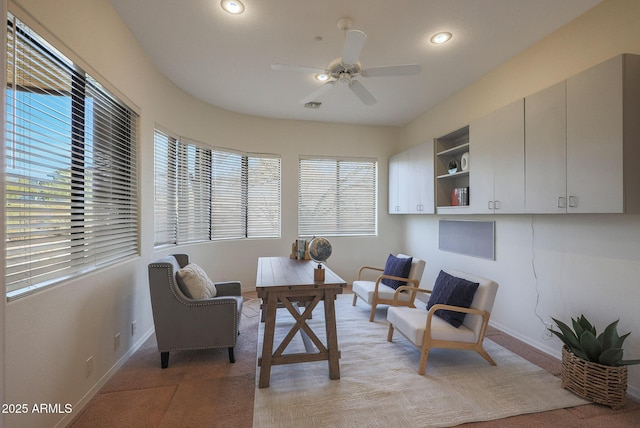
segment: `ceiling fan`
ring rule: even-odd
[[[345,32],[346,36],[341,58],[334,59],[327,68],[319,68],[278,64],[271,64],[273,70],[291,71],[326,75],[330,78],[320,87],[299,101],[303,104],[315,101],[320,96],[336,86],[336,83],[347,84],[350,90],[366,105],[372,105],[376,103],[376,99],[357,78],[364,77],[406,76],[421,73],[422,65],[413,64],[386,66],[362,69],[358,59],[367,37],[365,33],[359,30],[351,30],[352,20],[348,18],[340,18],[337,23],[339,29]]]

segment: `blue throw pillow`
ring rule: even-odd
[[[460,278],[451,275],[441,270],[437,278],[429,300],[427,306],[428,311],[434,304],[444,304],[461,307],[469,308],[473,300],[479,284]],[[466,313],[440,309],[434,313],[457,328],[463,323]]]
[[[412,257],[397,257],[389,254],[383,274],[397,277],[408,278],[411,269]],[[402,281],[383,278],[381,282],[386,285],[394,289],[396,289],[401,286],[406,285],[406,282]]]

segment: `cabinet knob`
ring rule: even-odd
[[[578,200],[576,196],[569,196],[569,207],[577,207],[578,204]]]
[[[494,201],[488,201],[488,208],[489,210],[493,210],[494,208]]]

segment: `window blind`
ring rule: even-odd
[[[157,246],[177,243],[177,159],[177,138],[162,130],[156,129],[154,134],[154,244]]]
[[[247,212],[247,238],[279,238],[281,227],[281,161],[279,157],[264,155],[248,155]]]
[[[212,153],[212,186],[211,211],[212,239],[246,238],[246,192],[247,184],[246,157],[238,153],[229,151],[215,150]]]
[[[155,184],[155,245],[177,244],[210,240],[280,237],[281,223],[281,160],[277,155],[252,154],[226,149],[208,147],[202,144],[172,136],[166,131],[155,129]]]
[[[344,236],[375,235],[377,231],[377,161],[373,159],[358,159],[306,158],[299,159],[298,224],[298,232],[300,236]]]
[[[61,279],[94,269],[139,253],[138,226],[136,136],[137,115],[88,75],[10,13],[7,22],[6,160],[5,171],[6,217],[6,290],[10,298],[25,293]]]
[[[210,230],[209,218],[210,214],[211,180],[211,155],[209,150],[192,144],[184,144],[178,143],[178,183],[177,208],[178,222],[177,233],[178,243],[209,240]]]

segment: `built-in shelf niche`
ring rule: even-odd
[[[469,204],[461,206],[452,204],[452,191],[456,188],[469,188],[469,169],[463,171],[461,165],[461,158],[463,154],[469,152],[469,126],[464,127],[439,138],[435,139],[436,153],[436,164],[435,168],[436,182],[436,204],[437,208],[448,209],[467,209]],[[448,164],[453,159],[457,160],[458,171],[450,174]]]

